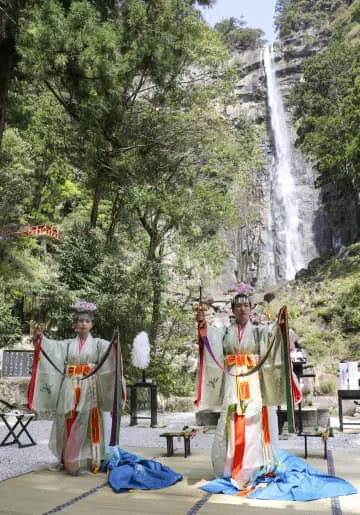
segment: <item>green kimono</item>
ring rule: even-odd
[[[218,477],[230,477],[234,485],[240,489],[249,486],[259,472],[271,472],[277,464],[277,447],[278,435],[276,406],[286,402],[286,395],[283,348],[277,324],[255,326],[248,322],[240,334],[239,325],[233,325],[228,328],[220,327],[209,327],[207,333],[208,339],[216,360],[232,375],[225,373],[214,361],[207,350],[204,351],[204,366],[201,374],[202,390],[200,407],[221,410],[212,449],[212,460],[215,473]],[[241,373],[245,373],[254,368],[261,358],[266,353],[273,338],[274,340],[268,357],[260,369],[250,375],[236,378]]]
[[[101,360],[109,348],[110,342],[89,335],[84,345],[80,350],[79,338],[59,341],[42,338],[41,346],[58,370],[40,353],[38,362],[34,368],[34,386],[33,409],[37,411],[55,411],[55,418],[52,428],[49,444],[50,449],[58,459],[65,469],[74,474],[86,469],[96,472],[99,468],[105,451],[105,445],[110,443],[106,435],[105,421],[106,412],[112,411],[114,390],[114,372],[115,368],[114,355],[111,349],[105,361],[96,374],[86,377]]]

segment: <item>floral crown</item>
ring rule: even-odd
[[[232,301],[232,305],[234,305],[239,297],[244,297],[248,298],[249,302],[251,302],[254,289],[251,285],[241,282],[230,287],[229,291],[234,292],[235,292],[235,295]]]
[[[73,305],[70,307],[72,308],[79,312],[92,312],[96,310],[97,308],[98,307],[94,304],[89,302],[83,301],[78,301]]]
[[[251,285],[241,282],[241,283],[231,286],[229,290],[230,291],[236,292],[236,295],[242,295],[247,296],[251,295],[254,291],[254,289]]]

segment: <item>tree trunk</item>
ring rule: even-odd
[[[113,242],[114,235],[119,216],[120,207],[119,204],[119,195],[117,194],[115,199],[113,203],[111,217],[110,225],[109,226],[106,237],[106,244],[109,245]]]
[[[151,271],[151,279],[153,296],[151,324],[151,332],[150,339],[154,350],[156,350],[156,342],[161,324],[161,305],[163,289],[162,259],[161,244],[159,244],[158,233],[157,229],[154,227],[150,242],[148,254],[149,268]]]
[[[17,58],[15,41],[18,21],[21,11],[27,6],[27,0],[4,0],[1,3],[0,34],[0,149],[2,144],[2,139],[6,121],[5,114],[5,110],[11,81],[13,77]]]
[[[90,222],[91,227],[94,228],[96,227],[100,202],[102,193],[102,184],[99,175],[97,177],[93,195],[93,201]]]
[[[151,332],[151,338],[152,348],[156,351],[156,342],[158,335],[161,323],[161,311],[162,289],[162,282],[159,278],[157,273],[153,273],[152,281],[153,297],[152,309]],[[160,266],[159,262],[157,268],[161,274]],[[155,272],[155,270],[152,271]]]
[[[6,38],[0,40],[0,113],[0,147],[1,149],[3,133],[5,129],[5,111],[11,79],[13,75],[13,71],[15,62],[15,43],[13,39],[4,37]]]

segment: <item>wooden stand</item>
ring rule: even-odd
[[[137,425],[138,419],[151,419],[150,427],[153,427],[157,425],[157,385],[153,383],[149,382],[138,382],[131,386],[130,387],[130,426]],[[137,388],[146,388],[150,389],[150,405],[151,417],[141,416],[137,415]]]
[[[183,431],[179,432],[172,432],[164,433],[159,436],[166,437],[167,449],[167,457],[173,456],[174,452],[173,439],[177,437],[178,438],[184,438],[184,456],[185,458],[191,455],[190,440],[193,435],[196,434],[196,431]]]
[[[323,440],[324,446],[324,459],[327,459],[327,438],[325,438],[324,439],[322,434],[319,434],[307,432],[302,432],[304,433],[298,433],[298,436],[300,436],[304,437],[305,451],[305,455],[304,453],[305,460],[308,456],[308,444],[307,439],[313,437],[319,438],[323,438]],[[330,436],[328,437],[332,436],[334,435],[328,435]]]

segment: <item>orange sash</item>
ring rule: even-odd
[[[245,367],[247,372],[247,369],[254,367],[256,364],[255,359],[253,355],[241,354],[235,354],[226,356],[226,363],[228,367],[235,365],[236,367],[236,374],[238,374],[241,367]],[[248,400],[250,397],[250,386],[249,377],[236,377],[237,389],[238,399],[241,401]]]

